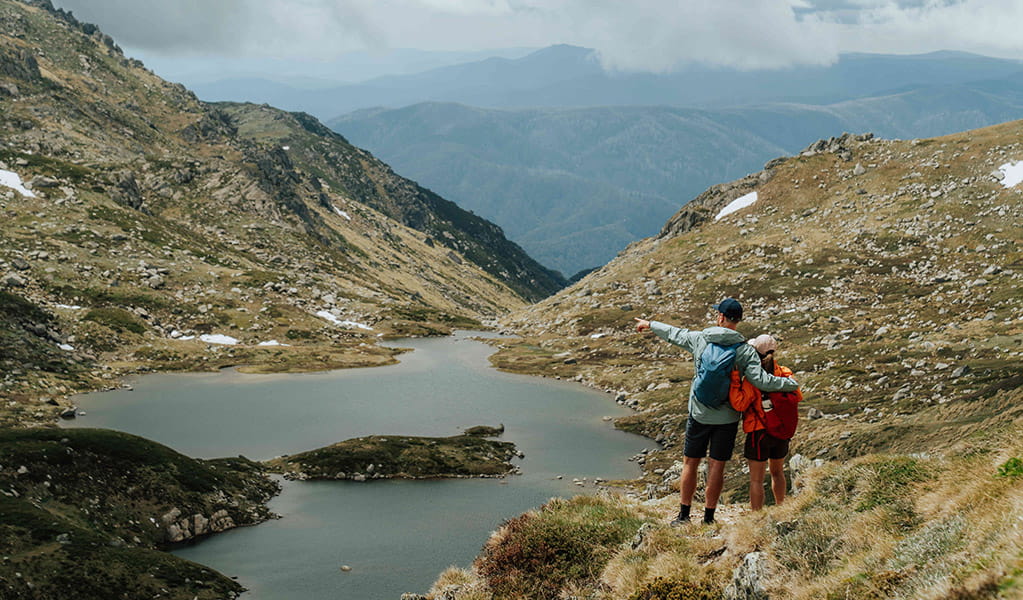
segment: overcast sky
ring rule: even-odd
[[[606,67],[629,70],[664,71],[691,62],[746,68],[774,68],[788,65],[830,63],[842,52],[921,53],[944,48],[1023,60],[1023,0],[54,0],[54,4],[73,11],[79,19],[97,24],[131,54],[172,59],[207,59],[268,58],[331,60],[355,51],[385,52],[397,48],[466,51],[511,47],[539,47],[564,42],[597,49]]]

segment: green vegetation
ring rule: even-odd
[[[15,165],[16,161],[24,161],[28,167],[43,174],[60,179],[67,179],[75,183],[82,183],[88,180],[97,173],[93,169],[77,164],[52,158],[41,154],[28,154],[0,148],[0,161]]]
[[[1014,457],[1009,459],[1004,463],[998,467],[997,474],[998,477],[1009,478],[1018,478],[1023,477],[1023,459],[1016,457]]]
[[[73,597],[88,600],[105,600],[113,589],[123,598],[150,598],[160,594],[162,589],[173,588],[172,598],[219,598],[241,589],[237,583],[209,569],[156,550],[168,540],[161,517],[175,507],[183,515],[210,514],[225,509],[236,524],[251,523],[269,516],[264,504],[278,489],[257,464],[240,458],[205,461],[188,458],[164,446],[141,438],[108,430],[74,429],[0,429],[0,490],[0,552],[7,557],[0,566],[0,596],[7,598],[54,598]],[[23,587],[30,581],[34,589]],[[13,573],[23,574],[18,581]]]
[[[294,473],[303,478],[322,479],[350,479],[360,474],[370,478],[419,478],[505,475],[514,469],[509,462],[515,454],[514,443],[493,441],[474,435],[461,435],[443,438],[400,436],[373,436],[351,439],[324,448],[267,461],[269,466],[279,472]]]
[[[720,591],[712,585],[706,582],[692,582],[685,579],[672,579],[660,577],[647,584],[640,590],[630,596],[628,600],[718,600],[721,596]]]
[[[498,427],[484,426],[481,425],[468,428],[464,431],[464,435],[486,437],[494,437],[502,435],[504,432],[504,426],[502,425]]]
[[[144,334],[146,330],[145,324],[133,314],[121,308],[96,308],[89,311],[82,319],[94,322],[107,327],[118,332],[130,332],[138,334]]]
[[[593,584],[620,544],[634,535],[643,521],[624,508],[609,500],[593,497],[580,496],[569,500],[554,499],[541,508],[506,522],[498,533],[487,543],[475,564],[475,568],[486,581],[497,599],[529,598],[539,600],[554,600],[560,597],[562,589],[570,584]]]

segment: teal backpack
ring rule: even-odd
[[[721,345],[713,343],[708,343],[704,351],[697,362],[696,369],[696,375],[692,387],[692,392],[695,399],[706,406],[716,409],[727,403],[731,381],[731,372],[734,368],[735,360],[738,347],[744,342],[731,345]]]

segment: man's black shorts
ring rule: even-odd
[[[766,430],[757,430],[747,434],[744,449],[744,457],[750,460],[759,461],[765,461],[769,459],[782,459],[787,456],[789,449],[789,440],[785,440],[774,437],[768,434]]]
[[[691,458],[703,458],[707,456],[709,447],[710,458],[721,461],[730,461],[733,452],[739,422],[711,425],[700,423],[691,417],[687,419],[684,449],[684,456]]]

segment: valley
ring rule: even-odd
[[[244,598],[245,580],[271,599],[306,585],[316,597],[388,595],[413,600],[753,598],[1023,598],[1023,368],[1023,180],[1023,121],[1019,121],[1018,62],[941,54],[901,59],[893,72],[862,56],[835,67],[878,75],[862,94],[826,85],[813,105],[798,104],[812,85],[749,107],[478,108],[441,103],[365,111],[329,123],[357,143],[372,135],[385,141],[399,172],[309,114],[238,101],[206,102],[128,57],[111,37],[46,0],[0,0],[0,596],[14,600],[52,598]],[[800,426],[786,464],[793,490],[784,504],[751,513],[744,461],[729,461],[719,524],[672,527],[692,360],[672,346],[634,332],[635,317],[700,329],[712,322],[711,305],[729,295],[745,304],[744,336],[771,333],[804,392]],[[509,427],[500,442],[456,433],[482,423]],[[539,142],[548,152],[505,169],[498,151],[524,156]],[[366,556],[365,571],[339,568],[338,539],[347,556]],[[490,365],[464,330],[486,330]],[[576,188],[594,203],[557,205]],[[428,190],[433,167],[453,189]],[[486,191],[510,192],[515,201],[487,203]],[[394,576],[408,563],[421,590]],[[921,77],[896,90],[888,84],[918,69]],[[486,71],[530,62],[487,62]],[[837,135],[845,127],[882,133]],[[931,81],[934,60],[949,67]],[[809,143],[821,128],[836,135]]]

